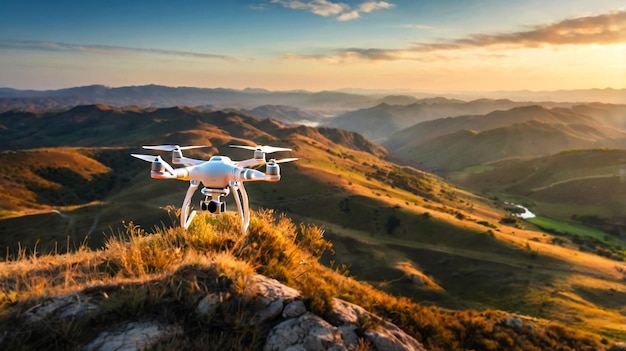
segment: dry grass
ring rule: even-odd
[[[333,298],[338,297],[358,304],[399,326],[432,350],[479,349],[490,350],[507,349],[513,345],[522,350],[547,349],[558,344],[562,350],[598,350],[604,347],[597,337],[576,332],[561,326],[538,320],[532,321],[532,328],[517,329],[502,322],[509,314],[501,312],[443,311],[435,307],[421,306],[406,298],[397,298],[347,276],[345,269],[330,269],[319,264],[318,260],[324,252],[332,249],[321,228],[309,225],[296,225],[289,219],[268,210],[255,213],[246,236],[240,233],[238,217],[232,214],[197,217],[189,231],[178,228],[158,228],[149,233],[131,223],[127,224],[125,232],[109,238],[103,251],[94,251],[83,248],[72,254],[60,255],[22,256],[12,261],[0,263],[0,329],[8,331],[10,336],[3,341],[7,349],[22,347],[49,348],[51,344],[61,348],[73,348],[93,336],[91,330],[123,320],[154,316],[168,323],[182,324],[187,332],[166,342],[173,348],[240,349],[259,349],[264,337],[263,330],[253,330],[243,325],[247,312],[245,300],[240,298],[253,274],[259,273],[279,280],[299,290],[309,308],[322,315],[330,310]],[[26,329],[19,323],[19,316],[48,297],[79,291],[97,293],[104,297],[104,311],[101,315],[48,325],[55,333],[41,332],[34,324]],[[210,326],[196,316],[195,307],[200,298],[211,291],[227,291],[231,299],[224,307],[222,324]],[[361,342],[358,349],[371,349],[371,345]]]

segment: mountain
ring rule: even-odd
[[[317,124],[323,119],[323,115],[317,113],[304,111],[294,107],[281,105],[261,105],[263,106],[258,106],[252,109],[241,109],[242,114],[243,113],[261,118],[269,118],[276,119],[289,124]]]
[[[207,324],[229,334],[257,330],[238,323],[252,308],[232,314],[228,308],[242,305],[240,290],[248,280],[237,278],[240,271],[268,276],[300,290],[307,309],[326,321],[324,313],[334,297],[355,302],[384,320],[390,320],[429,350],[506,348],[508,342],[544,350],[560,340],[571,349],[601,349],[624,336],[626,322],[621,312],[626,294],[619,255],[611,258],[580,250],[573,240],[525,228],[521,220],[511,225],[506,203],[466,192],[423,170],[392,163],[386,149],[355,133],[331,128],[286,125],[274,119],[259,119],[234,110],[210,111],[187,107],[151,108],[90,105],[62,111],[34,112],[10,111],[0,115],[1,138],[12,143],[0,152],[0,164],[11,163],[0,175],[0,195],[20,189],[20,195],[1,198],[0,245],[5,248],[1,301],[4,305],[2,325],[24,325],[29,311],[52,311],[66,300],[56,298],[66,293],[95,303],[94,315],[78,316],[67,330],[80,347],[98,333],[114,334],[131,322],[148,321],[150,326],[181,326],[190,339]],[[189,183],[149,178],[150,166],[128,154],[142,152],[141,144],[208,145],[205,149],[185,150],[185,155],[203,160],[220,153],[236,160],[251,158],[251,151],[228,148],[230,144],[285,146],[293,149],[276,157],[298,157],[297,161],[283,165],[279,183],[256,182],[245,184],[254,214],[249,237],[241,236],[237,215],[197,215],[190,231],[180,230],[177,213]],[[208,321],[194,312],[220,276],[231,277],[234,291],[223,288],[232,303],[218,308],[218,319]],[[45,275],[25,285],[10,283],[24,275],[21,266]],[[334,250],[318,257],[327,270],[321,271],[313,262],[328,239]],[[69,341],[62,332],[40,336],[47,344]],[[314,254],[303,258],[288,243],[300,242]],[[360,319],[357,337],[380,324]],[[239,340],[265,340],[266,335],[236,334]],[[361,281],[358,285],[338,278],[341,272]],[[312,224],[322,228],[302,237],[302,231]],[[69,273],[92,273],[99,283]],[[223,257],[225,273],[211,269]],[[262,259],[241,263],[242,254]],[[195,209],[203,197],[198,193],[192,201]],[[578,334],[560,322],[587,331]],[[53,326],[66,326],[67,319],[55,320]],[[234,210],[232,197],[227,197],[227,210]],[[181,259],[190,264],[177,274]],[[274,213],[263,215],[262,208],[273,208]],[[47,267],[26,266],[27,261]],[[182,341],[173,336],[174,347]]]
[[[599,89],[577,89],[567,90],[545,91],[531,91],[527,90],[521,91],[509,91],[493,92],[482,94],[494,98],[506,98],[523,101],[543,101],[566,102],[585,102],[590,103],[597,102],[613,104],[626,104],[626,89],[617,89],[609,88]]]
[[[374,141],[392,141],[392,134],[421,122],[472,114],[483,114],[498,110],[506,110],[520,106],[525,106],[534,104],[527,102],[516,102],[508,100],[497,100],[481,99],[468,102],[442,98],[428,98],[409,105],[391,105],[383,103],[373,107],[344,113],[328,121],[325,125],[357,132]]]
[[[601,109],[593,105],[586,107],[581,105],[570,108],[555,108],[549,109],[539,106],[531,106],[519,107],[504,111],[496,111],[483,115],[467,115],[424,122],[393,134],[383,145],[396,156],[413,162],[426,170],[436,170],[440,172],[448,172],[507,158],[540,156],[558,152],[565,149],[607,147],[626,147],[626,134],[619,128],[619,115],[626,106],[618,105],[603,105]],[[589,116],[583,113],[591,110]]]
[[[201,106],[210,105],[217,109],[226,108],[252,108],[263,105],[286,105],[304,109],[312,109],[318,111],[339,111],[373,105],[376,98],[360,95],[328,91],[317,92],[295,91],[270,91],[254,89],[237,90],[233,89],[211,88],[172,87],[153,85],[112,88],[99,85],[87,86],[56,90],[38,91],[29,90],[23,91],[5,88],[0,90],[0,112],[12,109],[29,110],[36,110],[73,107],[78,105],[103,104],[119,107],[130,105],[161,107],[168,107],[181,105],[188,106]]]

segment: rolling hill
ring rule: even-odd
[[[441,119],[420,123],[394,134],[383,145],[398,157],[412,161],[421,168],[442,173],[460,170],[464,168],[513,157],[534,157],[556,153],[562,150],[576,148],[621,147],[626,146],[626,138],[623,130],[616,127],[616,116],[625,108],[621,105],[611,105],[601,108],[579,106],[570,109],[560,108],[549,109],[539,106],[531,106],[519,107],[504,111],[496,111],[483,115],[472,115]],[[581,113],[588,110],[594,111],[589,116]]]
[[[394,295],[408,297],[423,304],[452,309],[502,310],[516,313],[525,320],[554,319],[594,333],[610,340],[622,339],[626,334],[622,305],[615,304],[626,296],[623,263],[580,250],[571,244],[556,245],[549,234],[499,223],[507,214],[501,203],[458,189],[432,174],[410,167],[388,162],[388,151],[355,133],[336,129],[285,125],[273,119],[260,119],[234,111],[207,111],[185,107],[163,109],[91,105],[58,112],[34,113],[10,111],[0,115],[1,137],[9,141],[0,156],[12,164],[12,173],[3,175],[1,192],[6,193],[21,187],[25,201],[20,202],[14,197],[7,200],[13,207],[6,209],[0,222],[0,245],[7,248],[7,258],[39,252],[64,252],[84,244],[96,249],[105,247],[107,236],[125,232],[130,225],[144,228],[177,225],[176,210],[182,201],[187,183],[149,179],[149,166],[128,154],[140,151],[141,144],[202,144],[210,147],[189,152],[189,156],[206,158],[215,153],[226,153],[234,159],[249,158],[249,152],[227,148],[230,143],[261,144],[292,147],[293,151],[283,156],[300,158],[297,162],[283,165],[280,184],[254,183],[246,187],[254,209],[270,207],[298,222],[313,223],[324,227],[324,237],[333,242],[335,253],[322,256],[321,261],[331,267],[346,265],[357,279]],[[212,221],[211,216],[199,216],[199,220]],[[39,163],[34,162],[47,153],[51,154]],[[79,192],[88,188],[93,194]]]
[[[408,105],[392,105],[384,103],[370,108],[347,112],[327,121],[326,125],[357,132],[372,140],[379,142],[393,142],[396,138],[395,133],[422,122],[430,121],[445,120],[451,117],[486,114],[494,111],[507,110],[522,106],[536,105],[536,103],[526,102],[516,102],[504,99],[500,100],[480,99],[467,102],[459,100],[442,98],[427,98]],[[550,102],[545,105],[556,105]]]
[[[573,215],[602,217],[622,226],[626,221],[626,214],[623,200],[626,193],[626,183],[623,178],[626,174],[626,149],[582,149],[565,151],[550,155],[523,160],[514,159],[491,163],[475,173],[461,172],[453,174],[451,178],[454,182],[475,191],[504,194],[526,199],[526,203],[532,203],[535,210],[550,217],[568,219]],[[565,208],[563,204],[568,204],[574,208],[569,213],[557,210]]]
[[[317,124],[325,118],[319,113],[304,111],[294,107],[282,105],[261,105],[249,110],[245,109],[241,109],[242,113],[261,118],[270,118],[290,124]]]

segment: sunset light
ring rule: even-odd
[[[485,1],[433,3],[425,1],[368,1],[356,2],[271,0],[221,3],[148,4],[116,2],[104,4],[92,3],[4,2],[0,6],[3,20],[0,26],[0,86],[34,89],[47,89],[93,84],[112,86],[152,84],[206,87],[327,90],[344,88],[399,89],[427,91],[455,91],[536,90],[626,87],[626,13],[620,1],[577,1],[565,7],[556,1],[523,1],[507,2]]]

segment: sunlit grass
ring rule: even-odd
[[[218,342],[226,349],[232,348],[236,340],[244,340],[251,349],[262,342],[262,331],[249,334],[248,328],[241,328],[241,322],[246,319],[245,299],[236,297],[247,293],[251,277],[256,274],[262,274],[280,281],[299,290],[308,308],[322,315],[332,308],[334,297],[356,303],[394,323],[419,340],[430,350],[479,349],[502,349],[512,345],[549,345],[557,340],[571,346],[565,349],[593,350],[600,345],[597,337],[577,332],[540,320],[532,320],[533,329],[514,330],[500,322],[509,315],[503,312],[443,311],[433,307],[424,307],[407,298],[398,298],[352,279],[344,266],[328,268],[318,264],[319,257],[333,248],[321,228],[313,225],[297,225],[287,218],[270,211],[254,213],[248,234],[241,235],[238,217],[232,213],[196,217],[189,231],[179,228],[163,227],[147,231],[131,223],[127,223],[125,231],[109,237],[103,250],[94,251],[83,247],[77,251],[66,255],[47,254],[35,256],[24,253],[13,260],[0,263],[0,327],[10,331],[15,315],[35,306],[45,298],[83,290],[102,291],[104,315],[78,319],[70,325],[52,323],[47,326],[56,332],[41,334],[33,329],[36,339],[20,340],[18,335],[10,334],[8,341],[12,345],[64,345],[70,348],[79,346],[74,343],[88,336],[91,329],[127,318],[133,319],[149,314],[171,322],[179,322],[184,315],[184,323],[198,336],[182,335],[168,341],[172,347],[184,348]],[[195,316],[195,304],[205,294],[212,290],[228,292],[233,300],[224,305],[224,322],[234,327],[217,329],[221,336],[202,337],[212,333],[206,322]],[[411,264],[400,264],[407,273],[414,274],[418,271]],[[376,327],[376,321],[364,321],[363,327]],[[171,304],[178,306],[175,314]]]

